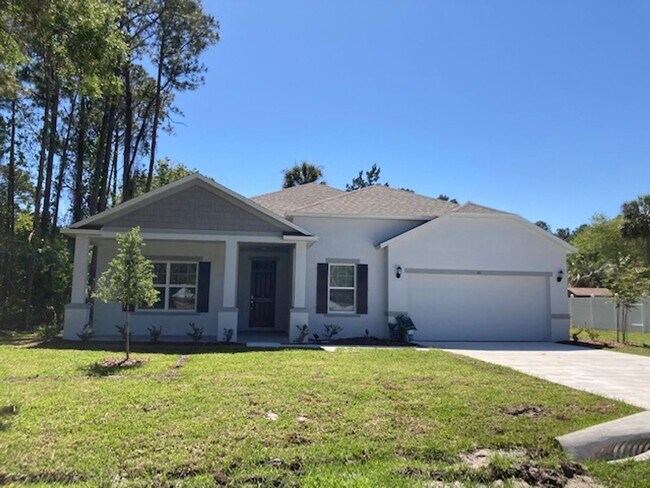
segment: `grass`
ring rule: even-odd
[[[638,332],[628,332],[628,343],[624,344],[616,341],[616,330],[595,330],[597,334],[594,344],[603,344],[608,350],[646,356],[650,356],[650,333]],[[580,341],[588,341],[588,336],[586,332],[582,332],[580,336]],[[580,329],[572,327],[570,332],[571,336]]]
[[[461,462],[459,455],[480,448],[526,448],[536,466],[557,467],[565,458],[554,441],[555,436],[639,411],[635,407],[539,380],[508,369],[439,351],[353,348],[332,352],[296,349],[259,351],[236,347],[184,346],[136,346],[134,355],[147,361],[136,368],[115,368],[100,376],[94,371],[99,361],[119,354],[117,346],[27,342],[5,337],[0,349],[0,483],[96,486],[212,486],[220,484],[235,486],[423,486],[437,479],[473,484],[494,479],[494,472],[508,472],[507,460],[496,458],[489,467],[473,471]],[[636,481],[650,478],[650,463],[615,465],[597,462],[587,464],[592,475],[612,486],[635,486]],[[534,418],[509,413],[524,406],[536,406],[544,413]],[[175,367],[181,354],[188,356],[181,367]],[[276,421],[269,419],[269,411],[278,415]]]

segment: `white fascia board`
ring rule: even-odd
[[[536,233],[555,244],[561,247],[568,253],[573,253],[578,252],[576,248],[568,243],[519,216],[511,213],[496,213],[492,214],[480,213],[459,213],[453,212],[444,215],[423,225],[416,227],[401,234],[385,241],[376,246],[378,249],[382,249],[402,239],[416,236],[418,233],[445,222],[448,219],[460,219],[464,218],[471,219],[504,219],[513,220],[524,226],[530,231]]]
[[[308,236],[287,235],[283,235],[282,239],[285,241],[292,242],[306,241],[307,242],[316,242],[318,239],[318,237],[314,235]]]
[[[60,233],[65,235],[72,236],[80,235],[95,236],[100,236],[101,234],[100,230],[94,229],[77,229],[69,227],[64,227],[59,230]]]
[[[144,240],[173,241],[217,242],[220,242],[259,243],[280,243],[285,242],[281,235],[259,235],[206,233],[164,232],[141,231],[141,235]],[[112,230],[101,230],[98,237],[106,239],[115,239],[118,234],[122,234],[124,231]]]

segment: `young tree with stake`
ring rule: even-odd
[[[153,264],[141,253],[145,243],[141,236],[139,227],[134,227],[129,232],[117,235],[118,250],[116,256],[109,264],[109,269],[104,272],[97,282],[97,288],[93,298],[106,302],[117,302],[121,304],[125,314],[125,347],[126,359],[129,360],[130,345],[129,313],[139,306],[152,306],[158,299],[158,292],[153,288],[154,270]]]

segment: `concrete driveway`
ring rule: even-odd
[[[551,343],[427,343],[422,345],[433,347],[515,369],[524,373],[556,383],[621,401],[650,410],[650,357]]]

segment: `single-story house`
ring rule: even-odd
[[[460,205],[393,188],[374,186],[348,192],[315,182],[248,199],[197,173],[73,224],[62,231],[75,238],[75,248],[71,303],[66,307],[64,337],[73,340],[91,317],[91,304],[87,294],[90,245],[96,249],[96,274],[102,274],[116,253],[116,235],[138,225],[146,244],[143,253],[154,263],[160,300],[151,308],[135,310],[131,322],[135,340],[148,340],[148,326],[162,326],[162,340],[188,340],[189,322],[204,329],[204,340],[222,340],[225,329],[233,329],[233,341],[265,340],[294,341],[299,325],[308,324],[311,333],[323,334],[324,324],[335,324],[343,328],[338,337],[389,336],[389,323],[402,313],[411,317],[417,329],[414,340],[465,341],[557,341],[569,338],[569,307],[564,278],[567,253],[575,251],[570,245],[516,215],[469,203]],[[124,320],[119,304],[95,302],[92,317],[95,339],[119,339],[115,326]]]

